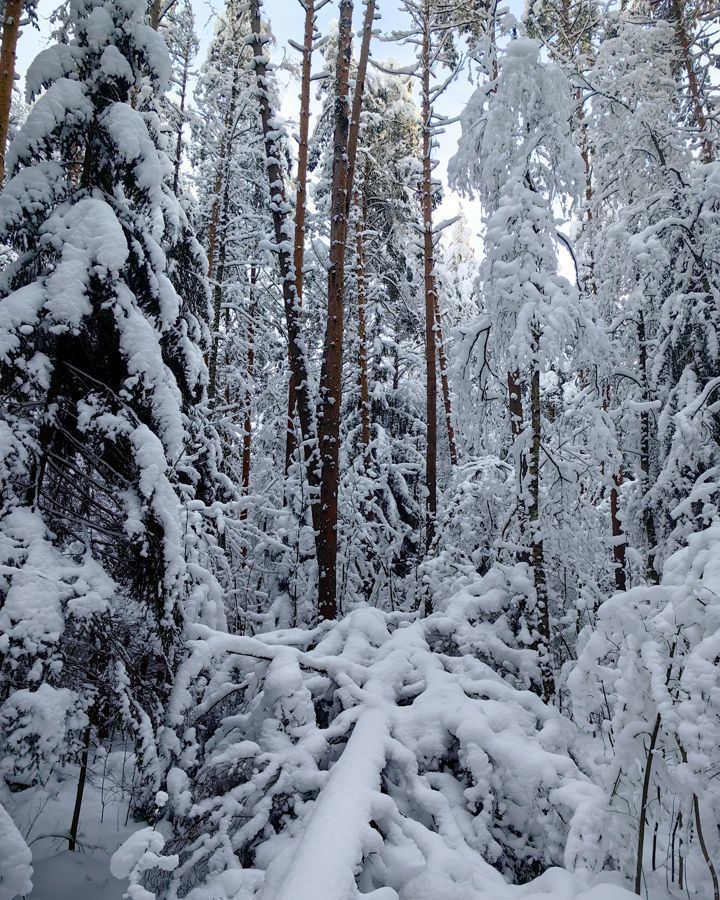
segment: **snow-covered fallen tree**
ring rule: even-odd
[[[480,600],[465,591],[425,619],[364,608],[310,631],[292,630],[253,637],[233,636],[196,626],[188,657],[179,672],[164,743],[167,766],[166,788],[158,796],[158,835],[120,850],[113,868],[133,881],[133,897],[144,889],[160,897],[344,900],[353,897],[459,900],[530,890],[507,885],[498,870],[512,881],[526,882],[554,865],[584,871],[598,869],[604,861],[604,792],[593,786],[573,759],[575,734],[570,723],[533,693],[513,688],[478,657],[485,632],[479,622]],[[556,871],[537,881],[538,895],[581,897],[582,879]]]

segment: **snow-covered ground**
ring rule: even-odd
[[[276,879],[271,861],[269,878],[258,870],[225,872],[209,887],[191,892],[193,900],[244,900],[251,895],[270,900],[282,897],[297,900],[345,900],[357,896],[379,900],[481,900],[630,900],[633,894],[617,873],[569,872],[555,866],[526,885],[511,885],[482,858],[452,876],[452,897],[447,892],[447,870],[456,861],[450,852],[445,865],[440,858],[434,861],[442,876],[435,885],[432,879],[422,879],[414,890],[398,892],[390,886],[359,894],[351,876],[353,860],[344,858],[351,849],[347,838],[363,800],[363,758],[370,769],[377,762],[370,751],[373,737],[383,733],[382,723],[373,722],[371,715],[353,731],[354,746],[363,748],[358,758],[347,748],[314,809],[303,823],[289,869],[281,865],[282,875]],[[134,821],[129,812],[132,799],[133,775],[132,756],[120,749],[110,753],[91,756],[75,853],[68,850],[67,835],[75,802],[78,768],[64,770],[51,791],[44,794],[35,790],[12,795],[10,806],[15,822],[32,851],[33,883],[32,900],[122,900],[130,885],[112,876],[111,867],[117,872],[129,872],[149,843],[147,823]],[[677,900],[658,884],[649,885],[648,900]],[[394,884],[402,883],[403,860],[398,857],[396,872],[389,873]],[[137,887],[132,900],[150,900],[155,896]],[[162,840],[157,832],[158,841],[153,848],[162,860]],[[314,843],[335,836],[325,850]],[[0,878],[0,897],[6,898]],[[341,889],[338,884],[345,878],[348,883]]]
[[[132,758],[122,751],[116,751],[104,757],[100,755],[92,759],[83,799],[76,852],[69,852],[67,836],[72,818],[76,794],[78,769],[67,769],[50,794],[34,790],[13,795],[11,808],[15,822],[32,850],[33,888],[30,896],[35,900],[121,900],[126,887],[110,874],[110,856],[139,826],[128,814],[132,781]]]

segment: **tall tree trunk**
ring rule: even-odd
[[[229,207],[230,169],[230,161],[232,154],[232,133],[241,69],[239,64],[234,68],[232,87],[224,118],[214,185],[214,197],[208,234],[208,277],[213,287],[213,304],[211,328],[212,343],[208,363],[209,374],[208,395],[211,401],[215,399],[217,388],[217,364],[219,349],[219,330],[222,300],[222,284],[224,276],[227,236],[225,232]],[[218,250],[218,235],[223,236]],[[219,197],[222,188],[222,199]]]
[[[318,482],[317,473],[313,463],[313,447],[314,425],[308,369],[301,329],[301,309],[298,301],[295,270],[291,253],[287,246],[287,232],[289,217],[284,175],[280,163],[282,151],[276,144],[276,130],[267,89],[268,77],[268,60],[263,50],[268,39],[261,33],[261,0],[250,0],[251,33],[250,44],[253,51],[257,90],[265,149],[267,175],[272,198],[271,210],[279,271],[281,278],[284,309],[287,330],[290,368],[295,385],[295,402],[303,443],[303,452],[307,480],[312,494],[311,511],[315,533],[319,531],[319,507],[316,496]]]
[[[355,229],[357,270],[358,335],[359,341],[359,379],[361,423],[364,467],[367,471],[370,464],[371,414],[369,391],[368,356],[366,312],[366,282],[364,240],[364,232],[366,225],[366,205],[363,197],[362,215],[356,222]],[[361,209],[356,192],[355,204],[359,212]]]
[[[150,13],[150,25],[155,31],[159,30],[160,23],[165,16],[175,4],[175,0],[170,0],[163,6],[162,0],[151,0]]]
[[[691,49],[691,43],[683,15],[685,5],[683,0],[671,0],[669,13],[668,17],[674,26],[681,62],[687,76],[689,96],[694,119],[699,130],[702,134],[702,158],[704,163],[710,163],[714,161],[714,147],[708,132],[709,121],[705,99],[694,68]],[[652,4],[657,6],[657,0]]]
[[[23,0],[6,0],[5,5],[2,38],[0,49],[0,185],[4,181],[5,173],[5,160],[9,131],[9,127],[13,88],[16,68],[16,54],[20,23],[23,10]]]
[[[431,25],[429,0],[423,0],[423,32],[421,57],[422,79],[422,140],[423,168],[422,191],[423,240],[423,266],[425,314],[426,398],[426,425],[427,429],[426,452],[426,552],[430,552],[435,533],[437,510],[437,404],[435,311],[437,303],[437,296],[434,267],[432,171],[432,146],[430,84],[430,33]]]
[[[534,358],[531,379],[531,447],[528,471],[528,490],[530,502],[528,514],[531,542],[533,576],[536,595],[536,612],[537,646],[543,699],[548,703],[554,695],[555,687],[550,653],[551,649],[551,631],[544,552],[544,544],[540,519],[540,483],[541,431],[541,407],[539,353],[540,332],[534,331]]]
[[[217,368],[219,352],[220,334],[220,323],[222,307],[223,286],[227,248],[227,236],[225,231],[228,219],[230,182],[229,171],[229,160],[231,156],[231,140],[227,137],[224,182],[222,205],[218,224],[222,233],[222,238],[217,255],[217,267],[214,273],[213,298],[212,342],[208,370],[208,396],[211,402],[215,399],[217,391]]]
[[[651,584],[659,584],[659,576],[656,566],[655,559],[657,547],[657,536],[655,520],[652,510],[647,507],[647,496],[650,486],[650,413],[646,406],[650,399],[650,393],[648,373],[647,335],[644,315],[641,310],[638,316],[637,331],[639,350],[639,362],[643,388],[643,401],[644,405],[640,413],[640,466],[643,509],[643,521],[648,547],[648,557],[646,563],[646,577]]]
[[[610,508],[612,539],[613,568],[616,591],[623,591],[627,590],[626,550],[627,538],[622,523],[620,511],[620,498],[619,491],[624,481],[623,467],[621,463],[613,477],[613,485],[610,492]],[[606,384],[603,390],[603,410],[607,413],[610,407],[611,394],[609,384]],[[602,471],[605,475],[605,466],[603,462]]]
[[[315,0],[304,0],[305,12],[301,83],[299,126],[299,137],[293,261],[297,302],[298,308],[302,307],[304,280],[305,224],[306,220],[310,111],[313,43],[315,30]],[[296,449],[295,426],[296,404],[296,383],[291,364],[288,382],[288,407],[285,464],[286,477]]]
[[[450,457],[452,466],[458,465],[457,451],[452,412],[452,402],[449,387],[447,368],[447,362],[443,337],[441,313],[438,299],[436,294],[435,311],[437,343],[437,350],[439,358],[442,390]]]
[[[155,31],[159,30],[160,23],[165,16],[175,4],[175,0],[170,0],[163,6],[162,0],[152,0],[150,10],[150,25]]]
[[[347,242],[349,173],[348,147],[350,124],[348,103],[349,75],[351,57],[353,0],[341,0],[335,98],[335,113],[331,199],[330,264],[328,275],[328,299],[327,322],[321,371],[318,434],[321,464],[320,509],[317,550],[319,579],[318,611],[321,618],[330,619],[337,617],[337,535],[340,427],[342,396],[342,382],[345,270],[345,255]]]
[[[247,386],[245,396],[245,411],[243,433],[242,468],[242,496],[247,496],[249,492],[251,461],[252,427],[252,404],[255,355],[254,332],[254,323],[257,307],[256,287],[257,279],[257,268],[253,265],[250,271],[250,296],[251,300],[247,330]],[[240,520],[246,520],[248,515],[247,506],[241,510]]]
[[[187,90],[191,61],[190,50],[186,50],[183,60],[183,67],[182,76],[180,84],[180,93],[178,109],[179,113],[179,119],[177,127],[177,132],[174,165],[173,176],[173,193],[178,194],[180,170],[182,162],[182,142]]]
[[[213,200],[208,231],[207,257],[208,261],[208,277],[211,282],[214,277],[216,258],[218,221],[220,216],[221,194],[225,169],[225,133],[221,140],[218,157],[218,162],[213,185]]]
[[[522,387],[519,370],[515,370],[507,372],[508,397],[508,409],[509,409],[516,482],[517,506],[518,523],[520,536],[520,546],[516,554],[518,562],[530,563],[530,555],[526,544],[527,518],[525,495],[525,487],[527,475],[527,460],[526,455],[521,445],[521,438],[525,429],[522,396]]]
[[[352,108],[347,151],[348,165],[347,178],[348,182],[347,199],[347,210],[348,216],[357,160],[357,153],[359,141],[361,111],[368,65],[373,24],[375,15],[376,0],[366,0],[360,55],[358,62]]]
[[[614,572],[616,590],[623,591],[627,590],[626,558],[626,551],[627,541],[620,516],[619,505],[619,489],[623,482],[623,472],[621,467],[614,477],[614,484],[610,494],[611,523],[612,527]]]

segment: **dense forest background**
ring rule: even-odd
[[[0,72],[0,897],[157,900],[472,900],[720,897],[720,13],[710,0],[536,0],[525,7],[488,0],[230,0],[213,15],[182,0],[67,0],[51,13],[31,0],[3,0]]]

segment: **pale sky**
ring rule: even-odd
[[[264,13],[270,20],[277,42],[273,52],[278,60],[286,53],[289,60],[299,62],[299,54],[287,44],[291,38],[299,43],[302,38],[304,12],[297,0],[264,0]],[[37,52],[48,43],[49,17],[56,5],[55,0],[41,0],[38,4],[39,32],[29,27],[23,30],[18,46],[18,71],[22,75]],[[197,64],[203,60],[212,34],[215,14],[222,6],[222,0],[193,0],[196,17],[196,24],[201,43]],[[438,220],[451,218],[462,210],[474,235],[480,231],[480,204],[459,197],[446,189],[446,199],[437,213]],[[449,118],[455,118],[461,112],[473,89],[465,77],[461,76],[438,101],[435,111]],[[448,161],[455,151],[460,126],[456,124],[447,127],[445,134],[439,136],[439,145],[435,154],[439,163],[435,173],[436,177],[445,182]],[[407,17],[401,12],[398,0],[378,0],[377,4],[381,17],[375,27],[384,32],[401,29],[407,25]],[[298,84],[286,71],[279,74],[282,102],[281,115],[292,121],[298,117]],[[410,62],[410,48],[375,40],[373,44],[373,57],[379,61],[396,60],[402,65]],[[329,2],[318,16],[318,27],[324,34],[330,21],[337,17],[337,2]],[[364,9],[362,0],[355,0],[355,24],[359,30]],[[321,61],[319,53],[314,61],[315,71],[321,67]]]

